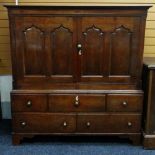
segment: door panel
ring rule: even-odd
[[[129,72],[130,66],[130,62],[131,46],[132,46],[131,43],[132,34],[129,30],[122,26],[120,27],[115,29],[115,30],[111,35],[111,62],[110,75],[128,75],[131,73]]]
[[[79,37],[79,41],[82,45],[82,54],[80,57],[81,62],[80,67],[81,68],[79,80],[82,82],[90,81],[95,82],[105,82],[130,83],[134,83],[139,74],[137,73],[136,69],[139,63],[139,62],[132,60],[140,60],[140,55],[136,54],[139,49],[138,45],[139,40],[140,18],[138,17],[111,17],[85,17],[81,18],[81,22],[78,22],[81,24],[81,28],[79,31],[81,35]]]
[[[73,39],[72,32],[70,32],[70,30],[62,26],[60,26],[53,31],[51,35],[51,43],[53,48],[52,49],[52,67],[53,65],[52,71],[52,75],[68,75],[72,76],[72,70],[73,72],[72,65],[72,59],[73,61],[72,54],[73,50],[72,39]]]
[[[15,19],[16,49],[16,57],[18,69],[17,74],[18,84],[21,88],[21,84],[26,85],[32,83],[38,85],[39,82],[43,86],[44,81],[46,85],[56,82],[60,83],[84,82],[91,81],[89,82],[126,83],[135,82],[135,80],[139,75],[140,70],[138,70],[140,62],[134,60],[140,60],[141,55],[136,51],[139,51],[140,21],[140,17],[79,17],[30,17],[26,17],[16,17]],[[77,45],[82,44],[81,53],[78,53]]]
[[[27,28],[24,32],[24,57],[25,71],[25,75],[45,75],[45,67],[44,65],[45,57],[44,53],[45,49],[45,39],[44,32],[43,32],[38,28],[34,26]]]
[[[102,61],[104,49],[103,45],[104,41],[104,34],[101,29],[98,28],[94,26],[90,27],[81,35],[83,35],[82,38],[84,40],[82,40],[84,48],[83,50],[82,61],[81,72],[83,76],[93,76],[98,75],[102,76],[102,65],[103,67]]]
[[[74,50],[76,46],[76,33],[75,29],[76,21],[71,17],[30,17],[15,17],[16,30],[15,35],[16,33],[16,52],[18,68],[17,78],[21,80],[21,84],[26,85],[31,83],[36,84],[40,83],[42,87],[44,83],[62,82],[73,82],[75,78],[76,63],[75,58],[76,60],[76,54]]]

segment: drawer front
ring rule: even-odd
[[[53,112],[101,112],[105,111],[105,95],[50,95],[49,98],[49,110]]]
[[[142,110],[143,95],[139,94],[133,94],[135,95],[131,94],[109,94],[107,97],[107,111],[112,112],[131,112],[129,111],[134,112],[141,112]]]
[[[15,112],[43,112],[47,110],[47,96],[43,94],[12,94],[11,98],[12,102],[12,111]]]
[[[27,113],[21,114],[17,113],[19,114],[13,114],[13,130],[14,132],[29,133],[67,133],[74,132],[76,128],[76,118],[74,114],[61,114],[39,113],[40,114],[32,113]]]
[[[79,116],[78,114],[77,125],[77,132],[84,133],[136,133],[140,132],[141,126],[141,115],[137,114],[130,114],[126,115],[116,114],[80,114]]]

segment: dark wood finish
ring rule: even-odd
[[[48,107],[47,106],[47,96],[43,94],[15,94],[11,96],[12,104],[12,111],[15,112],[34,112],[32,111],[37,112],[44,112],[46,111]]]
[[[148,6],[76,6],[5,6],[8,8],[10,25],[11,43],[11,49],[13,73],[12,109],[13,123],[13,144],[19,144],[24,137],[40,134],[78,135],[83,134],[106,135],[123,135],[131,139],[135,144],[140,141],[143,92],[141,86],[142,58],[143,54],[145,22],[147,13]],[[128,102],[126,107],[122,107],[122,102]],[[86,128],[85,123],[89,126],[90,120],[92,126]]]
[[[12,137],[12,141],[13,145],[19,145],[21,141],[25,138],[32,138],[35,136],[31,134],[13,134]]]
[[[140,134],[138,135],[137,133],[136,135],[132,135],[128,138],[131,140],[134,146],[135,145],[137,146],[142,145],[142,135]]]
[[[144,143],[144,147],[147,148],[155,148],[155,94],[154,96],[155,92],[155,58],[146,58],[144,59],[143,76],[143,88],[145,93],[144,106]]]
[[[137,114],[138,115],[134,114],[79,114],[77,120],[77,132],[96,133],[96,132],[99,133],[136,133],[140,132],[141,126],[140,122],[141,118],[141,115]]]
[[[107,111],[112,112],[140,112],[142,111],[143,95],[138,95],[140,94],[135,95],[134,93],[134,95],[130,94],[109,94],[107,98]]]
[[[111,36],[111,56],[112,54],[111,63],[111,70],[110,68],[111,75],[129,75],[130,71],[130,54],[132,46],[131,42],[132,36],[132,34],[129,29],[128,29],[123,26],[120,27],[115,29]],[[118,62],[119,61],[122,63],[118,64]],[[120,57],[120,55],[123,55],[123,57]],[[119,53],[116,51],[120,51]],[[124,44],[124,46],[121,45]]]
[[[47,133],[56,132],[61,133],[66,132],[70,133],[71,132],[75,132],[76,126],[76,115],[74,114],[59,114],[39,113],[36,114],[32,113],[25,113],[21,114],[14,114],[13,117],[13,128],[14,132],[29,133]]]
[[[75,43],[74,39],[76,36],[74,31],[73,33],[74,27],[73,18],[65,17],[56,17],[50,18],[46,17],[44,18],[20,17],[15,18],[16,27],[16,31],[17,35],[16,38],[20,41],[17,41],[17,55],[22,58],[16,62],[20,67],[18,72],[21,79],[28,82],[31,81],[36,82],[37,80],[41,80],[43,85],[47,81],[46,77],[50,77],[52,82],[73,82],[74,72],[76,69],[74,63],[75,63],[74,58],[75,53],[76,53],[73,49]],[[48,24],[42,24],[46,22]],[[31,68],[32,65],[32,70]]]
[[[42,31],[38,28],[34,26],[33,26],[26,28],[24,32],[23,33],[23,44],[20,45],[23,46],[24,44],[24,50],[23,54],[25,66],[24,65],[25,71],[25,75],[45,75],[44,71],[45,73],[44,67],[45,69],[44,63],[45,59],[44,52],[43,52],[45,48],[44,41],[44,32]],[[35,45],[38,44],[38,46],[34,48],[34,44]],[[31,50],[31,55],[30,53]],[[33,62],[33,66],[32,64]],[[17,28],[18,30],[18,27]]]
[[[144,40],[144,33],[146,13],[147,7],[123,7],[63,7],[48,7],[44,6],[40,11],[40,7],[34,7],[30,6],[23,7],[7,6],[9,10],[11,33],[12,38],[17,38],[14,40],[12,39],[12,55],[14,82],[14,89],[40,89],[50,89],[55,82],[84,82],[91,81],[93,82],[120,83],[140,84],[140,76],[142,69],[142,56],[143,52],[142,48]],[[81,43],[81,55],[79,55],[79,50],[77,45]]]
[[[101,112],[105,111],[105,95],[90,95],[86,94],[82,95],[72,95],[70,94],[66,95],[58,94],[56,95],[50,95],[49,98],[49,111],[54,112],[93,112],[91,111],[97,112]]]
[[[82,26],[82,30],[78,30],[83,34],[79,38],[82,44],[82,48],[81,63],[81,81],[88,81],[119,82],[127,82],[127,81],[132,83],[133,79],[138,76],[134,75],[136,68],[131,66],[136,66],[136,62],[130,62],[132,59],[133,54],[134,56],[134,51],[139,46],[133,47],[137,41],[139,41],[138,35],[139,31],[138,28],[139,18],[133,18],[129,20],[127,17],[123,17],[119,18],[120,17],[113,18],[99,17],[97,18],[93,17],[89,18],[87,17],[83,17],[80,22]]]
[[[155,147],[155,136],[151,134],[152,135],[144,135],[143,144],[144,148],[147,149],[154,149]]]

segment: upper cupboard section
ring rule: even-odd
[[[129,82],[138,77],[140,70],[139,69],[141,62],[142,53],[139,45],[140,43],[140,17],[93,17],[89,16],[85,17],[44,17],[40,16],[36,17],[31,17],[28,16],[24,17],[16,17],[15,20],[16,50],[16,61],[18,68],[18,72],[16,69],[17,78],[22,79],[27,81],[31,80],[43,80],[48,79],[53,82],[73,82],[80,81],[84,82],[88,81],[99,82]]]

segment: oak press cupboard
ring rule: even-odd
[[[13,91],[11,92],[13,137],[13,144],[19,144],[22,139],[26,137],[32,137],[35,135],[116,135],[129,138],[135,145],[141,141],[142,128],[141,124],[143,101],[143,93],[141,83],[145,25],[147,10],[150,6],[54,6],[19,6],[7,5],[10,23],[11,45],[12,64],[13,76]]]

